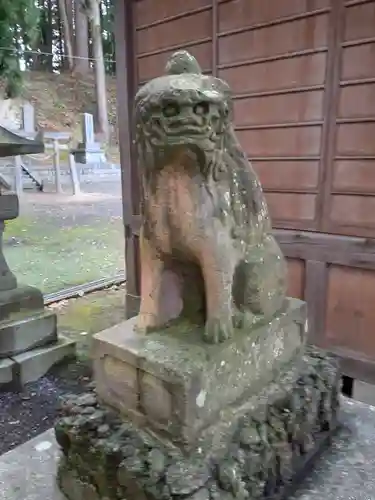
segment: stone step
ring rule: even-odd
[[[57,341],[57,319],[55,314],[51,312],[42,309],[35,312],[25,311],[16,314],[10,315],[7,319],[0,322],[0,358],[13,356],[20,353],[27,351],[36,347],[40,347]]]
[[[51,345],[34,349],[15,356],[11,358],[16,364],[15,368],[16,378],[13,382],[17,385],[21,386],[29,382],[32,382],[37,380],[44,375],[56,364],[66,359],[75,357],[76,353],[76,342],[73,341],[63,336],[60,336],[57,342]]]
[[[16,364],[13,360],[9,358],[4,358],[6,359],[0,359],[0,386],[9,384],[13,381],[13,376]]]

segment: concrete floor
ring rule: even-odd
[[[353,398],[359,401],[370,405],[375,406],[375,386],[358,380],[354,381]]]

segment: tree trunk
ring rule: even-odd
[[[70,25],[67,13],[67,9],[66,0],[59,0],[59,6],[60,14],[64,32],[64,51],[66,58],[67,63],[67,67],[72,71],[74,66],[73,58],[72,43],[72,26]]]
[[[70,35],[72,44],[72,48],[73,50],[74,32],[75,32],[74,27],[74,19],[75,1],[73,0],[65,0],[66,11],[67,15],[68,24],[70,28]]]
[[[36,41],[35,48],[36,52],[40,51],[40,54],[34,54],[33,57],[32,69],[39,71],[46,71],[53,72],[53,60],[52,56],[53,48],[53,26],[54,22],[52,12],[52,0],[38,0],[38,6],[40,10],[39,25],[39,35]]]
[[[47,0],[47,7],[48,11],[47,15],[46,38],[45,40],[47,49],[46,52],[51,55],[46,56],[47,60],[47,67],[49,72],[53,73],[53,55],[52,57],[53,51],[53,27],[52,0]]]
[[[89,7],[87,11],[90,21],[92,37],[95,76],[97,105],[97,118],[98,132],[106,142],[109,138],[109,129],[107,103],[106,80],[101,29],[99,0],[89,0],[87,3]]]
[[[87,16],[83,9],[81,0],[75,0],[75,55],[77,58],[75,61],[75,70],[79,73],[83,75],[88,73],[90,69],[89,58],[89,50],[88,21]]]

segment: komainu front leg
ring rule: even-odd
[[[161,307],[161,293],[162,277],[164,269],[164,263],[156,250],[152,245],[148,239],[144,237],[143,231],[141,231],[140,238],[141,275],[141,298],[140,309],[138,317],[136,329],[141,333],[145,333],[163,323]]]
[[[231,338],[233,334],[233,327],[232,288],[233,270],[234,268],[231,250],[227,252],[224,245],[219,248],[216,242],[216,248],[208,248],[203,256],[201,264],[205,284],[206,302],[206,321],[204,334],[204,338],[208,343],[217,344]]]

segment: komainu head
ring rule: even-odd
[[[191,144],[199,147],[206,151],[215,150],[222,142],[226,131],[231,122],[231,107],[230,90],[227,84],[220,79],[202,74],[198,62],[187,51],[179,51],[172,55],[166,66],[167,75],[154,79],[142,87],[136,95],[135,104],[135,114],[137,130],[137,139],[154,148],[164,149],[175,146]]]

